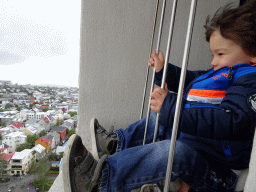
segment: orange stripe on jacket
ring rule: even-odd
[[[214,90],[197,89],[190,89],[189,93],[187,94],[191,95],[205,97],[225,97],[225,95],[226,91]]]

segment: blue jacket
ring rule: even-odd
[[[185,134],[183,140],[191,145],[191,140],[199,140],[207,145],[201,145],[197,146],[196,142],[192,143],[194,148],[212,159],[216,156],[215,160],[230,166],[232,169],[240,169],[248,167],[256,122],[256,68],[248,64],[236,64],[232,68],[224,67],[215,71],[213,69],[206,71],[187,71],[184,96],[179,126],[179,130]],[[167,127],[172,127],[175,109],[176,100],[177,94],[169,92],[166,97],[162,106],[160,114],[159,123]],[[166,82],[170,91],[177,92],[181,69],[173,65],[169,64],[168,66]],[[156,84],[160,86],[162,77],[162,70],[156,74]],[[212,154],[212,148],[216,148],[215,143],[217,146],[217,150],[216,154]]]

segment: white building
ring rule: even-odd
[[[23,112],[23,116],[26,116],[24,118],[28,119],[26,120],[33,119],[40,120],[40,119],[45,117],[46,116],[45,112],[37,112],[35,108],[35,111],[31,111],[31,110],[26,111],[26,112],[27,113]]]
[[[64,121],[62,126],[67,127],[70,131],[70,129],[74,129],[75,127],[75,121],[71,119],[66,120]]]
[[[46,116],[45,112],[37,112],[35,118],[35,119],[40,120],[41,118],[45,118]]]
[[[2,101],[2,105],[1,105],[4,109],[5,107],[5,105],[11,102],[7,101]]]
[[[33,97],[34,97],[38,100],[40,100],[42,96],[43,96],[41,92],[36,91],[33,93]]]
[[[33,113],[34,115],[34,112],[28,109],[22,109],[20,112],[20,117],[28,119],[27,115],[28,116],[30,116],[31,114],[31,117]]]
[[[36,160],[38,160],[44,157],[45,155],[45,147],[39,144],[37,144],[37,145],[32,148],[32,149],[36,151]]]
[[[9,127],[3,127],[5,128],[1,128],[0,131],[2,135],[2,136],[3,141],[8,133],[9,134],[11,131],[10,132],[11,128]]]
[[[26,143],[26,139],[27,137],[24,132],[22,132],[16,131],[18,132],[13,132],[6,135],[4,140],[1,142],[7,144],[9,147],[9,152],[15,152],[16,148],[21,144]]]
[[[28,172],[31,165],[34,160],[35,162],[36,156],[36,152],[32,149],[24,149],[24,150],[20,152],[16,152],[11,159],[10,163],[9,163],[11,166],[11,174],[17,174],[22,175],[27,173]]]
[[[9,146],[6,144],[2,143],[0,146],[0,154],[8,154],[9,152]]]
[[[62,114],[57,114],[53,116],[54,118],[54,123],[55,125],[58,121],[63,122],[64,118],[64,115]]]
[[[0,85],[11,85],[12,84],[11,81],[5,80],[0,80]]]
[[[33,136],[34,134],[38,135],[40,133],[40,131],[39,133],[40,129],[36,129],[36,128],[32,126],[28,126],[26,129],[30,132],[31,132]],[[38,124],[38,126],[39,126],[39,125]],[[23,129],[23,131],[24,131],[24,130]]]

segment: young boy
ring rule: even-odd
[[[187,71],[184,96],[184,105],[179,126],[180,134],[176,144],[171,181],[178,179],[183,181],[179,191],[195,190],[200,191],[233,191],[238,177],[232,170],[248,169],[256,120],[256,68],[252,66],[256,61],[256,0],[252,0],[238,8],[225,7],[222,12],[217,12],[211,21],[207,18],[206,29],[206,39],[209,43],[213,58],[211,64],[213,69],[206,71]],[[152,94],[151,109],[160,114],[159,125],[158,142],[150,143],[153,137],[155,120],[155,112],[150,117],[146,142],[151,144],[142,145],[145,125],[145,118],[131,125],[126,130],[118,129],[113,133],[109,133],[100,125],[96,119],[92,120],[96,142],[100,160],[96,161],[83,145],[81,139],[78,135],[74,135],[70,138],[65,150],[63,164],[63,179],[65,192],[98,191],[130,191],[148,183],[156,183],[165,179],[170,144],[171,132],[175,108],[176,95],[158,87]],[[181,69],[169,63],[166,82],[170,91],[177,92],[180,73]],[[161,84],[162,71],[164,60],[163,54],[154,52],[148,64],[156,69],[156,84]]]

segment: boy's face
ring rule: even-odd
[[[253,57],[245,53],[240,46],[233,41],[225,38],[220,34],[219,30],[215,30],[212,34],[209,41],[210,45],[210,50],[213,56],[213,59],[210,66],[214,67],[214,71],[226,66],[230,67],[236,64],[241,63],[250,63],[255,62],[255,57]]]

